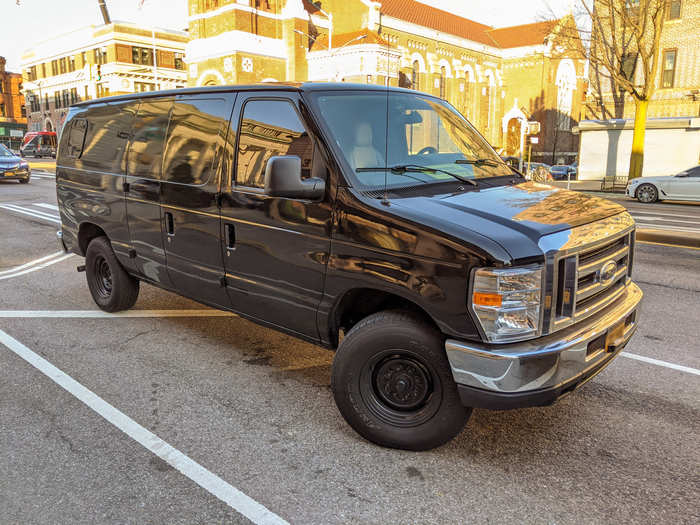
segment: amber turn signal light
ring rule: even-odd
[[[494,293],[473,292],[473,305],[492,307],[500,307],[502,304],[502,295]]]

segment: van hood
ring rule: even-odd
[[[611,201],[584,193],[571,191],[533,182],[525,182],[517,185],[499,186],[447,194],[403,197],[398,195],[390,200],[394,213],[425,224],[468,242],[478,244],[475,235],[486,237],[499,244],[514,260],[542,256],[538,243],[541,237],[603,219],[627,211],[624,207]]]

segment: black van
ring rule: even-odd
[[[152,284],[336,351],[331,386],[342,416],[366,439],[385,446],[417,450],[438,446],[459,433],[474,407],[501,409],[550,404],[597,374],[616,357],[635,331],[642,292],[631,280],[635,223],[623,207],[599,198],[531,182],[503,162],[473,127],[444,100],[411,90],[344,84],[267,84],[186,89],[121,96],[80,103],[70,108],[59,142],[57,185],[64,248],[84,257],[88,285],[98,307],[110,312],[131,308],[137,299],[140,282]]]

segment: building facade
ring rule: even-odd
[[[192,39],[187,46],[188,85],[229,84],[268,81],[343,81],[408,87],[440,96],[450,102],[470,120],[494,146],[508,154],[519,155],[523,146],[522,133],[527,120],[542,120],[542,140],[532,149],[544,161],[572,160],[577,150],[577,138],[570,130],[579,120],[585,88],[585,62],[569,57],[557,44],[557,33],[562,24],[574,23],[570,16],[556,21],[497,29],[412,0],[325,0],[313,3],[303,0],[189,0],[189,32]]]
[[[12,73],[5,70],[6,61],[4,57],[0,56],[0,143],[5,145],[14,150],[19,150],[22,139],[27,130],[27,122],[24,97],[22,94],[22,75],[18,73]]]
[[[700,117],[700,47],[697,43],[700,39],[700,0],[669,0],[659,46],[659,69],[655,82],[655,91],[648,105],[648,118],[677,117]],[[585,118],[593,120],[624,119],[634,119],[635,111],[635,103],[629,94],[613,93],[609,82],[605,80],[604,75],[598,76],[591,70],[591,85],[585,106]],[[637,79],[640,83],[641,68],[636,68]]]
[[[185,46],[189,38],[186,32],[148,28],[125,22],[114,22],[105,25],[91,26],[63,35],[51,38],[24,52],[22,56],[22,73],[27,104],[29,131],[60,131],[70,104],[83,100],[134,92],[184,87],[186,83],[184,56]]]

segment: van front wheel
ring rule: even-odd
[[[103,236],[94,239],[89,243],[86,253],[86,272],[87,282],[93,299],[100,309],[109,312],[115,312],[131,308],[137,300],[139,292],[139,281],[128,274],[118,261],[107,238]]]
[[[419,316],[407,311],[384,311],[368,316],[353,327],[341,343],[334,358],[332,374],[332,389],[337,406],[345,419],[361,436],[381,446],[410,450],[428,450],[446,443],[459,433],[471,414],[471,409],[462,405],[452,375],[439,332]]]

